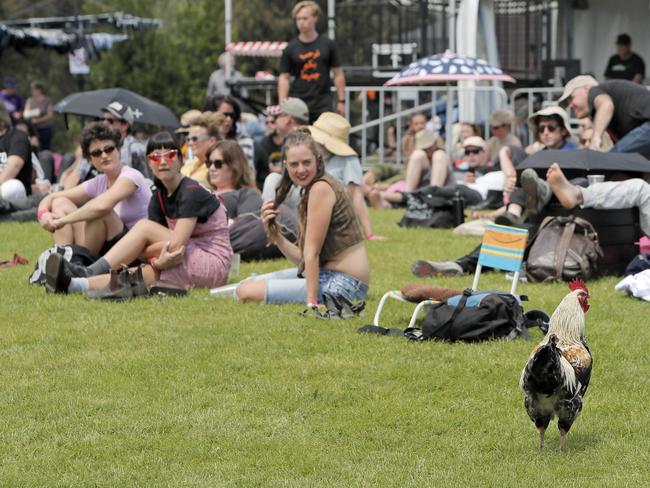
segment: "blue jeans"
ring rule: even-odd
[[[636,152],[641,154],[650,160],[650,121],[648,121],[629,132],[612,147],[611,152],[626,153],[632,153]]]
[[[266,281],[265,302],[271,304],[306,303],[307,297],[306,279],[297,277],[297,268],[291,268],[257,276],[251,279]],[[326,292],[335,295],[341,295],[353,302],[364,299],[368,293],[368,285],[344,273],[325,269],[319,269],[319,282],[318,301],[322,304],[322,294]]]

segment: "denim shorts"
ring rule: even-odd
[[[271,304],[306,303],[307,295],[306,279],[298,277],[297,267],[257,276],[253,280],[266,280],[265,303]],[[326,292],[335,295],[341,295],[353,302],[365,299],[369,289],[367,284],[342,272],[324,269],[319,269],[319,284],[318,301],[322,304],[322,294]]]

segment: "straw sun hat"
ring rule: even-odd
[[[352,147],[349,146],[348,141],[349,134],[351,127],[348,121],[339,114],[331,112],[324,112],[309,128],[312,136],[316,142],[322,145],[331,153],[338,156],[356,156],[357,154]]]

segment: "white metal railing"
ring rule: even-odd
[[[473,96],[477,115],[475,120],[470,120],[466,122],[481,122],[485,127],[488,134],[488,116],[492,111],[508,107],[508,97],[502,87],[480,86],[469,88],[448,85],[441,86],[390,87],[378,86],[345,87],[346,117],[353,124],[351,134],[361,134],[361,159],[364,164],[367,157],[368,129],[378,127],[378,154],[380,163],[384,162],[384,145],[387,123],[395,123],[396,155],[396,162],[401,162],[401,142],[404,119],[417,112],[433,112],[433,115],[444,112],[445,120],[445,132],[448,152],[450,155],[453,142],[451,136],[451,127],[458,117],[457,101],[460,96]],[[350,120],[350,103],[356,94],[360,94],[361,104],[360,122]],[[368,109],[368,94],[372,91],[376,92],[378,106],[376,117],[370,117]],[[418,103],[421,94],[429,94],[431,101],[423,104]],[[410,106],[404,108],[406,101]],[[443,111],[438,109],[444,105]],[[386,101],[389,96],[390,104]]]

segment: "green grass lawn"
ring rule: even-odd
[[[18,252],[31,260],[30,265],[0,271],[0,486],[258,486],[262,487],[363,486],[648,486],[650,478],[650,369],[647,362],[650,343],[649,304],[613,292],[616,277],[590,282],[591,308],[587,315],[587,336],[595,359],[585,408],[568,436],[568,451],[559,452],[556,424],[547,432],[547,450],[538,451],[538,434],[524,410],[517,380],[534,343],[521,340],[475,344],[411,343],[399,338],[359,335],[355,329],[370,322],[383,291],[417,280],[410,275],[409,264],[414,258],[451,259],[473,249],[479,238],[453,236],[449,230],[407,230],[396,227],[400,212],[373,213],[377,234],[388,236],[389,241],[368,243],[372,264],[371,292],[365,318],[328,322],[298,317],[301,306],[244,305],[207,297],[206,290],[195,290],[185,299],[141,300],[120,304],[90,302],[79,296],[52,296],[26,283],[36,256],[49,245],[49,237],[34,224],[0,224],[0,259]],[[523,284],[518,290],[531,298],[526,307],[552,311],[568,290],[564,284]],[[410,310],[405,304],[391,303],[385,324],[405,327]],[[242,265],[242,275],[285,267],[286,260]],[[510,288],[502,274],[492,273],[483,276],[480,288]],[[462,288],[471,285],[471,277],[436,279],[437,284]]]

